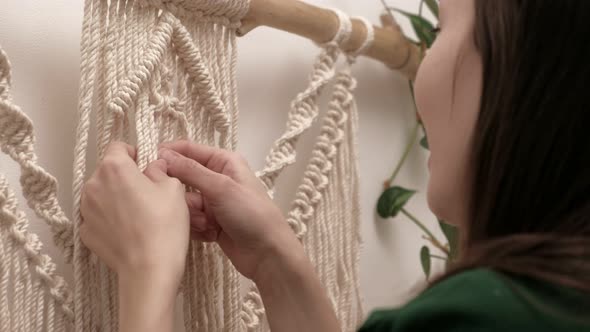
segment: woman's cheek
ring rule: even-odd
[[[429,80],[428,59],[428,55],[422,62],[418,70],[414,83],[414,96],[419,116],[423,119],[425,110],[423,105],[427,97],[428,93],[427,94],[428,89],[425,83]]]
[[[432,49],[424,59],[418,71],[414,86],[414,91],[417,110],[425,128],[427,136],[433,141],[436,140],[437,132],[436,126],[437,122],[436,118],[440,116],[440,106],[444,104],[445,97],[444,92],[443,78],[441,76],[442,69],[439,67],[442,65],[437,57],[438,55],[436,49]]]
[[[448,120],[451,114],[453,78],[453,69],[455,65],[456,57],[441,36],[428,52],[420,67],[415,81],[414,88],[417,109],[425,128],[429,143],[430,151],[429,171],[430,175],[427,193],[427,202],[432,212],[440,218],[450,218],[448,202],[445,198],[451,194],[448,181],[447,156],[450,132],[448,126]]]

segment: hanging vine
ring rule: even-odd
[[[420,147],[428,150],[429,147],[423,124],[417,111],[414,95],[413,83],[409,81],[410,92],[414,101],[414,111],[416,115],[416,121],[413,125],[409,140],[390,178],[384,182],[384,190],[377,203],[377,212],[383,218],[396,218],[400,213],[422,230],[423,234],[422,238],[439,250],[442,254],[433,254],[429,246],[423,245],[420,250],[419,255],[422,268],[427,278],[430,276],[432,259],[440,259],[445,261],[447,268],[457,258],[458,232],[457,228],[438,219],[438,223],[446,240],[441,240],[435,236],[431,230],[421,221],[408,211],[405,207],[417,191],[395,185],[395,181],[411,152],[415,147],[421,131],[423,135],[419,142]],[[392,22],[396,22],[394,15],[401,15],[409,19],[417,39],[407,37],[420,47],[422,51],[422,57],[435,41],[437,33],[436,25],[423,17],[424,5],[438,21],[439,8],[437,0],[421,0],[420,2],[418,14],[413,14],[394,7],[389,6],[385,0],[381,0]]]

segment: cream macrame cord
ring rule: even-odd
[[[86,0],[81,45],[81,73],[79,114],[74,166],[74,226],[75,328],[82,331],[98,329],[105,331],[117,331],[117,309],[116,278],[102,263],[92,257],[80,241],[78,231],[80,221],[79,204],[82,185],[86,176],[87,157],[92,148],[89,135],[90,127],[96,126],[96,154],[100,160],[109,141],[121,140],[138,147],[137,161],[141,170],[157,157],[157,147],[160,142],[178,139],[187,139],[205,144],[232,150],[237,146],[237,119],[238,113],[235,71],[236,59],[235,31],[249,7],[248,1],[240,0],[228,1]],[[184,327],[186,331],[242,331],[244,326],[238,273],[216,245],[191,242],[189,250],[186,270],[181,291],[183,305]],[[91,123],[91,113],[96,114],[96,124]]]
[[[41,252],[42,245],[37,235],[28,231],[29,223],[24,213],[18,210],[16,198],[4,176],[0,173],[0,331],[30,331],[34,330],[53,331],[64,331],[66,327],[73,319],[73,313],[71,293],[64,279],[55,273],[56,266],[49,257]],[[66,258],[70,256],[72,239],[71,234],[71,224],[61,209],[57,197],[57,181],[38,165],[34,147],[33,123],[11,99],[11,69],[7,56],[0,46],[0,145],[2,152],[8,155],[20,165],[21,171],[20,182],[23,194],[30,208],[51,227],[56,244],[63,250]]]
[[[308,88],[296,97],[289,112],[286,132],[276,141],[267,158],[265,166],[258,174],[271,193],[277,178],[284,169],[296,162],[296,145],[299,137],[311,127],[319,113],[318,98],[329,83],[333,83],[332,96],[301,184],[296,192],[295,199],[286,219],[303,244],[328,292],[344,331],[356,331],[363,318],[358,272],[358,265],[360,245],[360,220],[358,166],[356,140],[358,120],[353,93],[357,83],[350,74],[350,66],[359,55],[365,52],[371,47],[374,37],[373,27],[365,20],[361,20],[366,26],[366,39],[358,50],[345,54],[347,59],[344,69],[336,71],[338,57],[343,54],[341,47],[350,37],[352,26],[350,19],[340,11],[334,11],[340,22],[340,28],[333,41],[322,45],[323,50],[316,61]],[[259,298],[254,287],[249,293],[256,302]]]
[[[0,176],[0,258],[0,283],[0,326],[1,330],[94,331],[118,331],[118,301],[116,276],[82,244],[79,236],[81,191],[94,159],[101,160],[109,142],[117,140],[137,146],[137,163],[141,170],[157,158],[157,147],[160,142],[183,139],[231,150],[237,147],[238,111],[236,69],[236,30],[249,7],[248,0],[85,0],[82,30],[78,121],[74,154],[73,207],[72,222],[64,215],[57,199],[57,181],[39,166],[34,154],[33,124],[11,100],[9,63],[4,53],[0,53],[0,141],[2,150],[20,164],[22,192],[29,205],[50,227],[56,242],[73,268],[74,282],[72,293],[62,278],[55,274],[55,265],[42,253],[39,238],[27,231],[27,222],[5,180]],[[284,169],[295,163],[298,139],[313,126],[320,114],[318,99],[331,87],[329,103],[321,118],[319,132],[286,221],[301,241],[329,295],[344,331],[355,331],[363,317],[359,285],[360,217],[357,143],[358,117],[353,94],[356,83],[349,70],[356,57],[370,49],[374,38],[373,26],[363,19],[367,33],[366,39],[358,50],[343,53],[342,48],[352,33],[352,23],[347,14],[334,10],[341,25],[333,40],[320,46],[321,50],[314,64],[308,87],[291,102],[285,132],[273,145],[258,176],[272,195],[278,177]],[[267,331],[264,306],[256,288],[252,283],[245,297],[240,296],[240,275],[216,245],[192,241],[187,254],[187,264],[180,291],[185,331]],[[96,137],[89,134],[95,128]]]

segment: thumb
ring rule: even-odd
[[[177,178],[182,182],[198,190],[206,197],[210,200],[216,200],[233,182],[229,177],[213,171],[194,160],[186,157],[172,150],[164,148],[159,150],[159,155],[167,164],[167,171],[168,175]]]
[[[169,178],[167,174],[167,164],[165,160],[159,159],[152,162],[148,164],[148,165],[144,171],[144,175],[154,182],[159,182],[165,180]]]

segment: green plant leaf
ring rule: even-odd
[[[436,0],[424,0],[424,1],[429,9],[433,14],[434,16],[438,18],[439,16],[439,8],[438,4]]]
[[[429,150],[429,146],[426,134],[420,141],[420,147],[421,145],[424,149]]]
[[[448,241],[450,254],[449,255],[449,262],[453,261],[457,258],[458,250],[458,228],[443,221],[439,219],[439,224],[443,233]]]
[[[434,28],[433,24],[427,20],[419,16],[396,8],[391,9],[405,16],[409,19],[414,30],[420,42],[422,42],[428,49],[432,45],[434,41],[436,36],[434,32],[433,33]]]
[[[385,190],[380,197],[377,204],[377,212],[382,218],[395,217],[406,204],[410,199],[416,192],[416,191],[406,189],[401,187],[395,186],[396,187],[391,187]]]
[[[430,251],[429,247],[425,246],[423,246],[420,251],[421,266],[422,266],[423,271],[427,278],[429,278],[431,270],[431,260]]]

